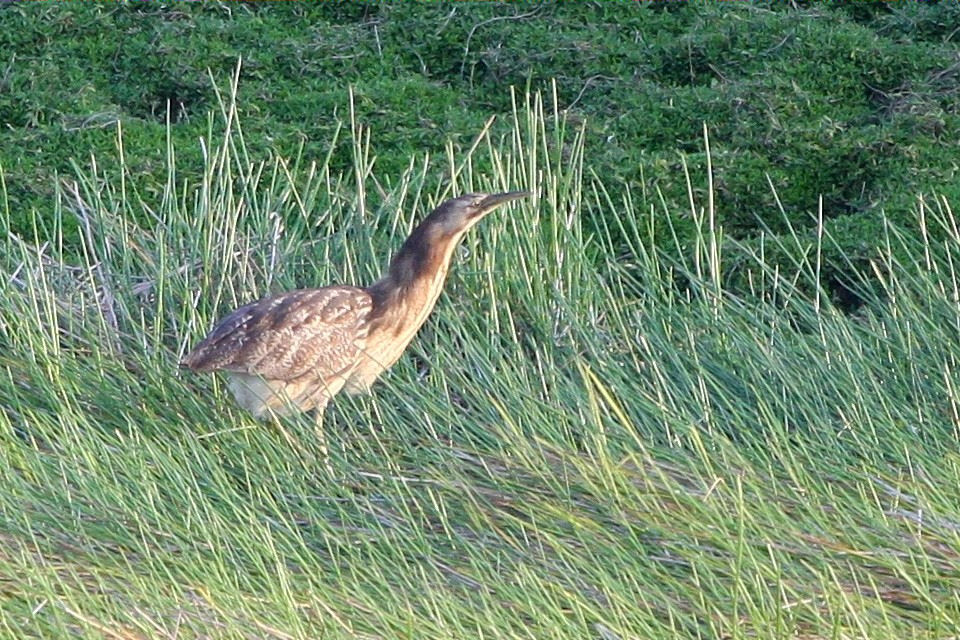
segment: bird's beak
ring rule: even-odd
[[[488,195],[482,200],[477,207],[478,212],[487,212],[500,205],[509,201],[530,196],[532,193],[525,191],[515,191]]]

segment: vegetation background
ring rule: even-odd
[[[960,621],[960,455],[958,224],[951,209],[960,199],[960,10],[958,3],[405,2],[5,3],[0,4],[0,551],[0,631],[8,637],[735,638],[955,637]],[[269,290],[331,281],[368,282],[414,219],[449,189],[536,187],[535,201],[484,226],[480,251],[467,250],[434,317],[373,398],[343,399],[325,424],[330,457],[320,455],[306,420],[264,428],[233,409],[218,382],[176,376],[175,360],[224,310]]]
[[[397,176],[416,154],[443,155],[447,140],[463,151],[491,116],[510,114],[510,87],[547,91],[555,80],[559,107],[571,120],[585,120],[591,169],[615,185],[664,195],[664,210],[688,210],[680,155],[684,154],[698,195],[706,191],[703,124],[710,126],[718,221],[729,237],[750,241],[763,230],[778,234],[815,228],[819,197],[830,229],[848,258],[862,262],[882,240],[881,210],[897,222],[912,220],[918,194],[960,196],[958,6],[954,3],[741,3],[735,6],[675,2],[443,3],[295,3],[285,6],[258,3],[38,5],[12,2],[0,9],[0,124],[0,154],[16,229],[30,229],[30,211],[48,208],[59,177],[95,156],[107,170],[116,161],[116,124],[123,123],[127,167],[134,176],[149,176],[141,188],[158,193],[165,181],[167,120],[184,177],[200,175],[207,114],[216,104],[212,80],[225,83],[242,57],[239,109],[251,153],[320,159],[330,154],[332,169],[346,171],[353,163],[348,139],[329,148],[353,86],[357,119],[370,128],[378,173]],[[842,278],[824,274],[835,295],[843,295]],[[693,223],[677,220],[686,241]]]

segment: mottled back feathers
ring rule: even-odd
[[[363,289],[346,286],[333,286],[324,288],[295,290],[270,297],[243,306],[225,317],[195,349],[184,358],[181,364],[199,373],[217,370],[257,375],[267,379],[290,381],[309,373],[321,379],[336,375],[342,375],[355,364],[364,347],[367,331],[367,319],[373,307],[372,297]]]

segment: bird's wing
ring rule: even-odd
[[[287,381],[295,379],[309,372],[323,379],[344,372],[356,362],[366,337],[366,322],[372,308],[372,298],[364,289],[342,286],[295,290],[245,305],[222,319],[204,340],[180,364],[198,372],[222,370],[258,375],[264,378]]]

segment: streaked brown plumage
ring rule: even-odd
[[[442,203],[415,228],[391,262],[386,275],[369,287],[336,286],[290,291],[247,304],[223,318],[200,344],[182,360],[181,365],[197,372],[225,371],[229,377],[229,387],[240,406],[259,417],[315,409],[319,418],[330,398],[343,390],[349,393],[366,392],[381,373],[394,364],[430,313],[442,289],[452,254],[464,233],[489,212],[504,203],[528,195],[525,191],[495,194],[468,194]]]

